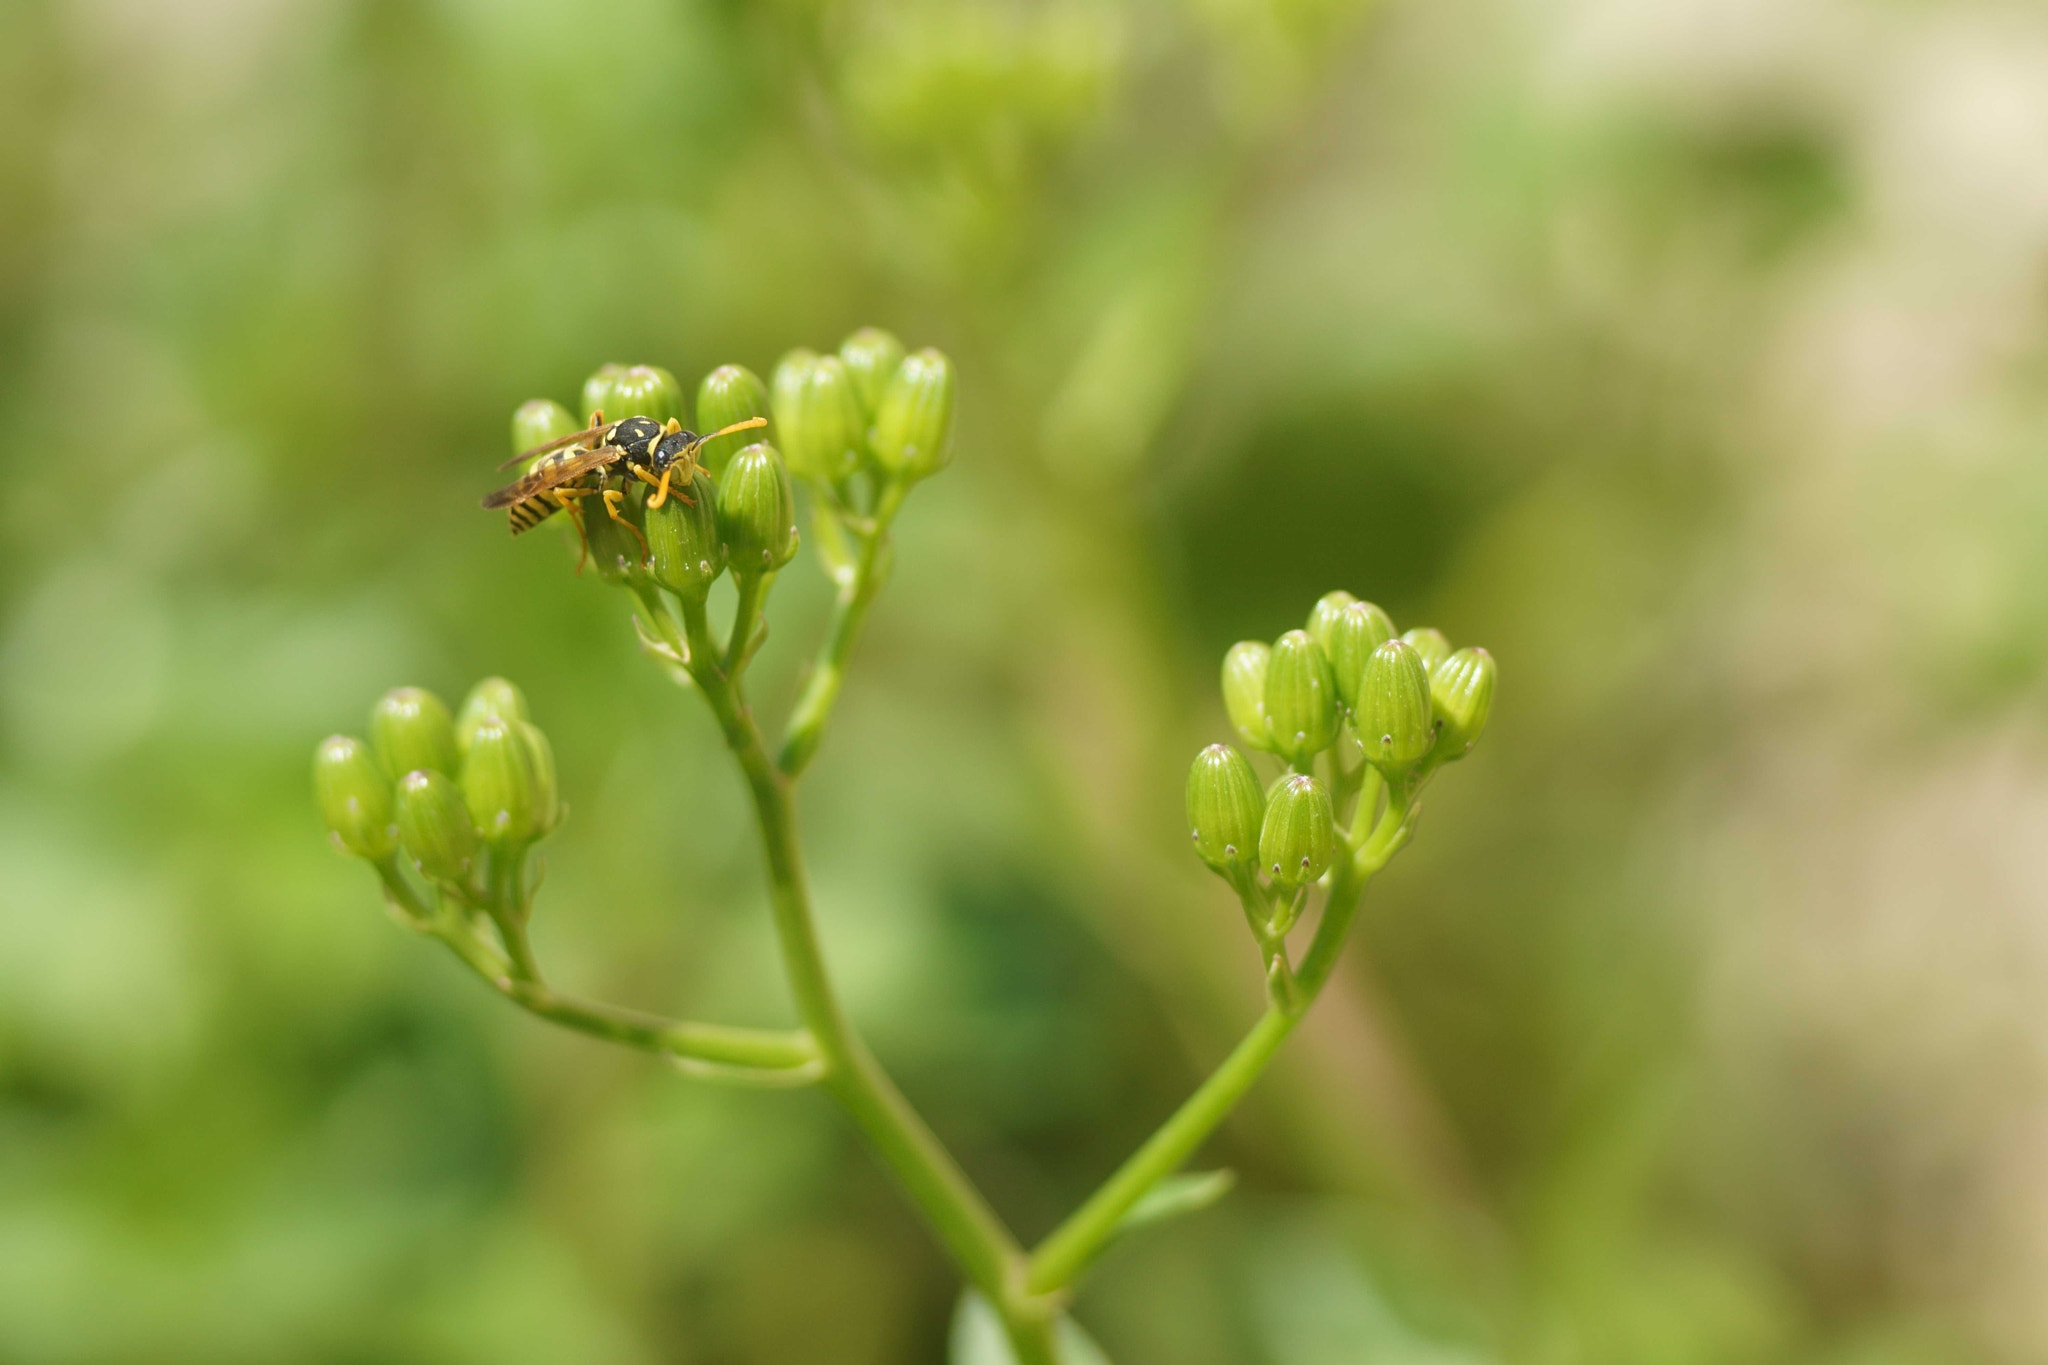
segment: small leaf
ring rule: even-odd
[[[1015,1358],[1000,1320],[982,1295],[971,1289],[964,1292],[958,1304],[949,1335],[949,1365],[1015,1365]],[[1107,1357],[1086,1333],[1069,1318],[1061,1318],[1057,1326],[1063,1365],[1110,1365]]]
[[[1234,1187],[1236,1176],[1234,1170],[1226,1168],[1212,1171],[1172,1175],[1161,1180],[1126,1213],[1116,1226],[1118,1236],[1137,1228],[1201,1210],[1217,1202]]]

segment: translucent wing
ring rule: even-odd
[[[511,468],[573,443],[602,436],[608,429],[608,425],[600,424],[576,431],[524,451],[498,466],[500,470]]]
[[[482,501],[482,506],[489,509],[511,506],[568,483],[590,471],[611,464],[624,453],[619,447],[601,446],[594,448],[578,450],[547,460],[518,480],[487,495]]]

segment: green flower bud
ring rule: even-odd
[[[462,766],[461,789],[470,818],[484,839],[496,845],[519,846],[537,839],[553,828],[559,813],[552,754],[541,731],[525,721],[490,718],[477,727]]]
[[[525,697],[516,685],[500,677],[488,677],[476,683],[466,696],[459,710],[455,724],[455,736],[458,753],[464,755],[469,752],[476,730],[487,720],[524,720],[529,717]]]
[[[1394,636],[1393,622],[1382,609],[1369,602],[1353,601],[1344,606],[1325,622],[1327,637],[1318,637],[1328,654],[1340,697],[1355,715],[1359,689],[1368,659],[1378,646]]]
[[[1391,640],[1374,649],[1363,672],[1353,721],[1368,760],[1391,776],[1406,770],[1428,754],[1436,738],[1430,695],[1429,676],[1419,652],[1404,640]]]
[[[867,327],[856,331],[841,344],[839,354],[850,377],[864,417],[873,420],[883,391],[905,356],[903,345],[894,335],[880,328]]]
[[[759,377],[742,365],[729,364],[718,367],[705,376],[698,389],[696,410],[702,432],[714,432],[748,419],[769,414],[768,391]],[[745,433],[734,433],[706,442],[700,447],[697,459],[715,478],[722,475],[731,458],[747,441]]]
[[[716,487],[701,468],[687,486],[676,486],[661,507],[645,510],[645,529],[652,555],[652,576],[656,582],[683,597],[702,598],[725,567],[725,548],[717,525]]]
[[[584,498],[578,512],[563,515],[581,515],[591,565],[604,582],[619,584],[645,575],[651,546],[644,542],[645,504],[644,487],[635,480],[621,501],[620,512],[623,522],[609,515],[598,497]]]
[[[512,453],[519,454],[572,433],[582,426],[566,408],[551,399],[537,398],[528,401],[515,410],[511,424],[511,439]]]
[[[794,497],[788,472],[773,446],[756,442],[736,454],[717,488],[716,519],[728,561],[736,573],[779,569],[794,556],[798,543]]]
[[[1490,653],[1483,648],[1469,647],[1457,651],[1431,672],[1430,693],[1439,733],[1434,751],[1439,761],[1452,761],[1465,755],[1484,729],[1491,710],[1497,667]]]
[[[1333,744],[1338,734],[1339,717],[1336,684],[1323,649],[1305,630],[1289,631],[1274,643],[1265,676],[1264,710],[1273,748],[1297,767],[1306,768],[1315,755]]]
[[[682,392],[674,376],[667,370],[657,366],[635,365],[621,370],[613,377],[604,407],[607,420],[614,421],[633,416],[643,416],[664,424],[670,420],[685,421]]]
[[[387,692],[373,708],[370,725],[372,742],[385,774],[397,777],[424,768],[451,775],[457,770],[459,759],[453,720],[444,702],[432,693],[418,687],[401,687]]]
[[[364,744],[355,738],[337,735],[327,739],[317,748],[313,774],[318,803],[325,821],[337,844],[354,855],[373,860],[387,856],[393,849],[391,785]]]
[[[950,462],[955,383],[951,362],[938,350],[925,349],[904,359],[879,398],[871,440],[876,460],[885,468],[911,480],[929,477]]]
[[[1222,693],[1229,719],[1246,743],[1257,749],[1269,750],[1273,748],[1264,708],[1264,698],[1271,648],[1262,642],[1244,640],[1227,651],[1222,670]]]
[[[427,876],[446,882],[460,882],[466,877],[479,842],[462,790],[453,779],[439,771],[422,770],[408,773],[398,784],[396,806],[397,833],[401,846]]]
[[[1265,802],[1258,779],[1247,757],[1231,746],[1216,743],[1205,748],[1192,763],[1186,786],[1187,814],[1197,852],[1203,861],[1219,871],[1256,864]]]
[[[1357,601],[1353,595],[1343,590],[1334,590],[1318,600],[1311,612],[1306,627],[1310,635],[1324,648],[1326,655],[1330,654],[1331,646],[1330,631],[1334,622],[1343,609]]]
[[[1452,654],[1452,648],[1448,640],[1440,630],[1428,627],[1418,627],[1405,632],[1402,638],[1417,650],[1428,670],[1432,672]]]
[[[603,411],[612,421],[629,414],[616,414],[612,391],[618,377],[624,373],[626,367],[613,361],[600,366],[584,383],[581,396],[582,425],[588,426],[594,413]]]
[[[785,357],[776,372],[772,400],[774,424],[792,472],[801,477],[832,481],[848,475],[858,466],[864,446],[864,427],[852,379],[839,356],[820,356],[798,350]]]
[[[1293,774],[1276,783],[1267,800],[1259,840],[1260,863],[1276,882],[1294,887],[1318,879],[1329,866],[1335,847],[1335,819],[1328,793],[1320,782],[1307,774]]]

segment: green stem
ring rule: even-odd
[[[779,770],[792,777],[800,773],[814,755],[844,680],[846,666],[869,609],[884,580],[890,526],[903,498],[902,484],[893,481],[883,487],[870,531],[858,533],[862,546],[852,577],[840,587],[826,638],[802,694],[789,719],[777,759]]]
[[[1363,847],[1338,865],[1314,939],[1295,975],[1294,1004],[1274,1002],[1211,1077],[1072,1215],[1033,1252],[1025,1287],[1030,1294],[1051,1294],[1067,1286],[1113,1236],[1121,1220],[1152,1187],[1186,1161],[1250,1089],[1325,985],[1353,918],[1364,886],[1406,838],[1409,794],[1405,787],[1391,791],[1388,809]]]
[[[788,776],[769,759],[760,731],[736,684],[721,670],[694,664],[692,674],[706,696],[744,776],[757,816],[770,886],[773,917],[789,982],[800,1016],[816,1040],[825,1066],[824,1082],[857,1123],[973,1283],[996,1304],[1012,1327],[1034,1315],[1034,1308],[1020,1303],[1016,1291],[1023,1254],[1005,1226],[878,1064],[846,1016],[828,976],[814,924]],[[693,660],[714,659],[702,606],[684,602],[684,628]]]
[[[768,584],[772,581],[772,572],[734,572],[734,578],[738,595],[733,622],[724,655],[723,668],[728,676],[736,675],[749,650],[759,619]]]

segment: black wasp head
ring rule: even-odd
[[[669,468],[697,443],[699,438],[692,432],[686,430],[663,435],[656,447],[650,464],[652,471],[658,474]]]

